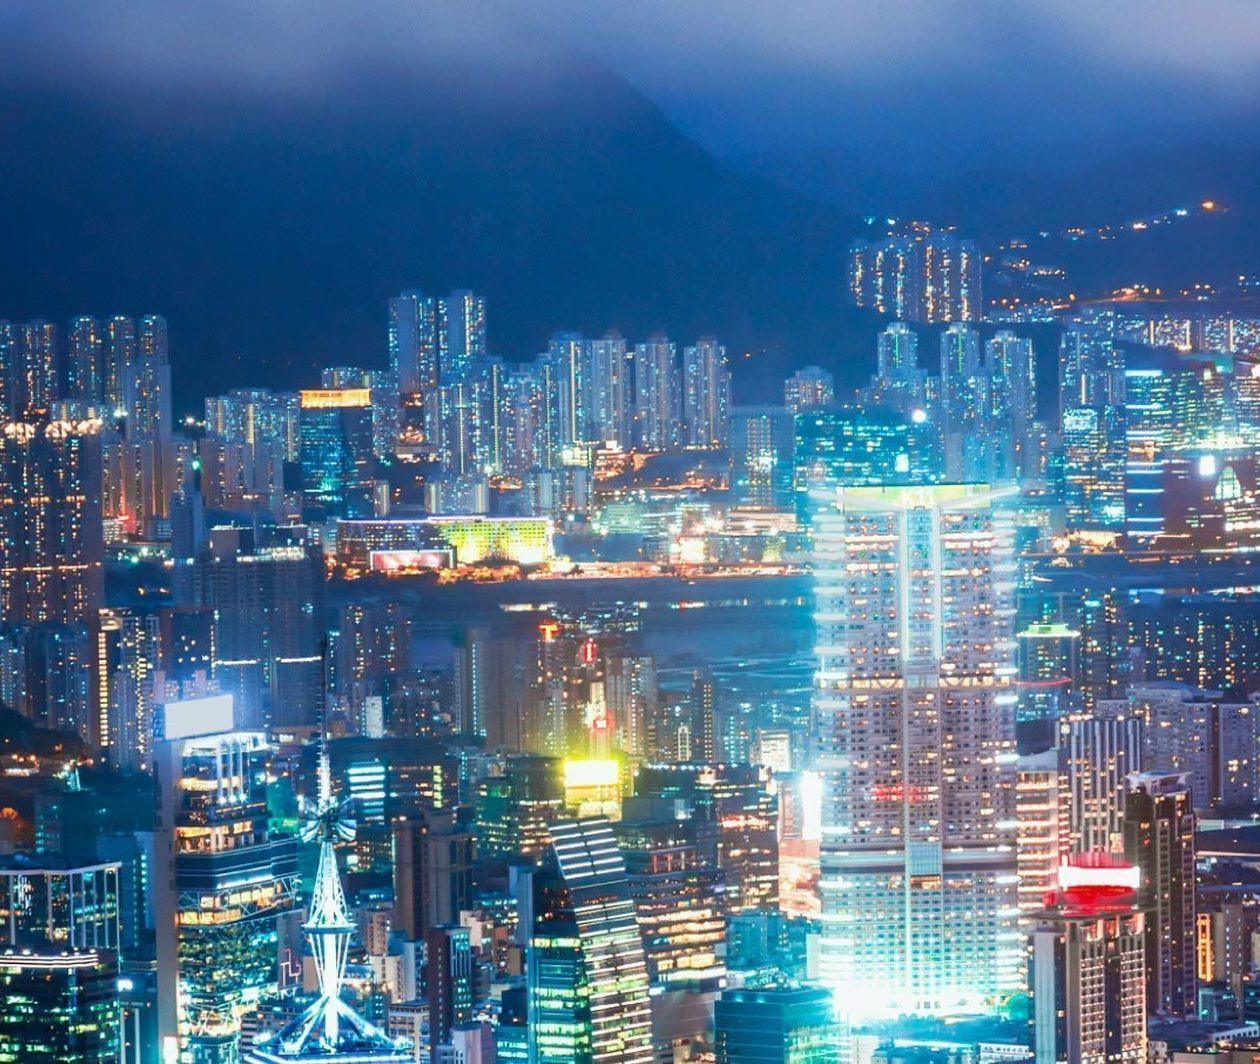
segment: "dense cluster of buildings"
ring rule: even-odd
[[[851,396],[820,366],[798,369],[771,402],[735,406],[723,345],[559,334],[528,364],[490,355],[484,298],[408,291],[389,301],[386,368],[330,367],[306,390],[242,389],[205,400],[204,418],[173,418],[168,330],[159,316],[0,326],[0,1059],[220,1063],[294,1060],[555,1064],[807,1064],[936,1060],[1172,1060],[1188,1046],[1260,1038],[1256,811],[1260,811],[1260,603],[1250,566],[1260,522],[1260,331],[1241,317],[1141,318],[1141,308],[1093,307],[1064,319],[1052,345],[981,323],[974,247],[925,231],[855,250],[855,295],[898,316],[877,335],[872,376]],[[657,613],[743,611],[738,649],[700,653],[656,630],[648,583],[657,576],[681,588]],[[720,571],[788,590],[720,601],[688,583]],[[473,598],[488,582],[556,580],[540,597]],[[548,596],[566,579],[586,581],[573,606]],[[799,619],[804,662],[790,661],[792,619]]]

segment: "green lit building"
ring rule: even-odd
[[[0,1040],[0,1062],[44,1062],[118,1060],[120,1053],[118,863],[77,863],[48,854],[6,857],[0,865]]]
[[[539,876],[534,900],[536,916],[530,942],[527,971],[530,1060],[537,1064],[650,1064],[654,1059],[647,968],[625,869],[609,820],[598,817],[557,822],[552,828],[554,867]]]
[[[715,1004],[715,1047],[717,1064],[838,1064],[840,1029],[834,1020],[831,992],[819,987],[782,986],[757,989],[727,989]]]
[[[563,762],[558,758],[521,754],[506,757],[500,773],[488,776],[478,782],[475,800],[475,821],[479,856],[499,860],[508,860],[520,857],[539,858],[549,845],[549,826],[562,812],[564,797]]]

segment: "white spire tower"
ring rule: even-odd
[[[308,818],[301,835],[306,842],[318,840],[320,852],[308,918],[304,925],[318,977],[319,996],[303,1014],[246,1056],[248,1064],[279,1064],[284,1061],[317,1059],[328,1064],[400,1064],[414,1060],[406,1046],[389,1038],[387,1034],[362,1018],[340,998],[353,923],[350,918],[337,866],[335,843],[353,839],[355,827],[345,804],[332,796],[330,767],[326,749],[321,749],[318,770],[318,796],[308,808]]]

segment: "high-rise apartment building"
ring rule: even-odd
[[[981,287],[982,256],[975,243],[944,232],[932,232],[926,228],[876,241],[858,240],[850,246],[848,263],[849,294],[852,304],[916,323],[979,321],[984,315]]]
[[[616,444],[621,450],[628,450],[633,444],[634,398],[631,362],[625,339],[616,333],[608,333],[605,337],[588,342],[590,359],[586,379],[588,391],[587,412],[590,423],[590,433],[593,440]]]
[[[642,450],[656,452],[671,450],[678,445],[681,435],[682,402],[681,385],[675,345],[663,334],[655,334],[634,348],[634,401],[635,445]]]
[[[37,320],[25,323],[0,322],[0,415],[6,419],[18,421],[47,414],[54,399],[60,395],[59,380],[60,363],[58,330],[56,326],[48,322]]]
[[[1115,715],[1076,715],[1060,721],[1058,731],[1059,769],[1067,816],[1066,852],[1078,853],[1097,852],[1119,853],[1123,851],[1123,828],[1126,790],[1125,779],[1129,774],[1141,771],[1144,765],[1142,720],[1133,715],[1123,713]]]
[[[1015,883],[1012,558],[1011,531],[982,485],[842,488],[817,493],[814,518],[817,660],[815,703],[823,787],[820,893],[824,920],[819,975],[852,1017],[907,1012],[943,1014],[977,1006],[1019,985],[1020,948],[1015,925]]]
[[[1125,371],[1123,354],[1115,344],[1113,319],[1106,313],[1082,316],[1072,321],[1062,335],[1060,346],[1060,408],[1063,454],[1064,500],[1069,527],[1088,527],[1119,530],[1124,526],[1125,482],[1127,447],[1125,432]]]
[[[487,356],[486,301],[484,297],[468,290],[456,290],[439,302],[438,311],[439,343],[439,372],[442,383],[458,381],[468,374],[473,361]]]
[[[439,365],[438,316],[437,301],[417,290],[405,290],[399,296],[388,299],[388,342],[390,370],[403,396],[428,394],[439,385]]]
[[[725,347],[711,337],[705,337],[683,350],[683,402],[684,444],[689,447],[706,449],[726,447],[729,443],[731,394],[731,373]]]
[[[67,388],[69,396],[98,406],[104,401],[104,332],[98,319],[90,316],[78,316],[71,320],[68,335],[67,366]]]
[[[1146,916],[1146,995],[1150,1014],[1184,1017],[1195,1016],[1197,1008],[1195,861],[1195,819],[1185,775],[1175,773],[1141,772],[1128,776],[1124,810],[1124,855],[1141,873],[1140,901]]]
[[[0,614],[7,623],[84,622],[95,615],[103,602],[103,552],[101,422],[40,419],[9,421],[0,433]]]
[[[1033,1000],[1033,1058],[1037,1064],[1057,1064],[1064,1061],[1130,1061],[1136,1064],[1147,1059],[1147,1026],[1144,917],[1138,897],[1140,870],[1109,854],[1084,854],[1072,858],[1059,869],[1057,888],[1050,895],[1030,939],[1028,980]]]

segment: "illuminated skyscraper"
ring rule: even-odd
[[[473,360],[487,356],[486,303],[485,298],[468,290],[457,290],[438,302],[439,346],[439,370],[442,383],[458,381],[468,374]]]
[[[1193,1018],[1197,1009],[1195,858],[1195,818],[1185,775],[1175,773],[1141,772],[1128,776],[1124,810],[1124,856],[1141,871],[1140,901],[1146,914],[1146,994],[1150,1013]]]
[[[566,450],[587,442],[590,417],[587,405],[590,393],[586,377],[590,367],[590,344],[578,333],[558,333],[549,340],[548,351],[541,357],[548,365],[550,386],[548,397],[549,417],[554,426],[551,432],[553,446]]]
[[[49,411],[52,402],[59,394],[58,382],[59,356],[57,326],[47,322],[38,320],[25,323],[0,322],[0,416],[10,420],[20,420],[29,416],[36,417]]]
[[[138,351],[136,324],[134,319],[123,315],[115,315],[109,319],[106,328],[103,369],[102,373],[105,403],[108,408],[121,409],[124,403],[124,377],[127,370],[136,360]]]
[[[120,1059],[119,948],[119,863],[79,863],[52,854],[9,856],[0,862],[0,1059],[36,1064],[69,1061],[112,1061]]]
[[[0,432],[0,616],[9,623],[79,623],[94,618],[103,601],[103,553],[101,423],[96,420],[72,422],[43,419],[8,421]]]
[[[1033,992],[1033,1049],[1035,1064],[1058,1064],[1063,1061],[1130,1061],[1136,1064],[1147,1059],[1147,1018],[1144,961],[1145,920],[1138,902],[1139,870],[1108,854],[1093,854],[1076,856],[1059,869],[1057,889],[1049,895],[1049,905],[1040,914],[1030,942],[1029,984]]]
[[[864,406],[885,406],[908,418],[930,414],[927,372],[918,365],[918,335],[904,322],[894,322],[879,334],[877,341],[877,371],[866,388],[859,393],[859,403]]]
[[[663,334],[656,334],[634,348],[634,395],[635,444],[642,450],[657,452],[669,450],[677,446],[681,437],[682,404],[681,385],[675,345]]]
[[[98,320],[90,316],[79,316],[71,320],[68,337],[67,368],[68,390],[70,397],[84,400],[90,403],[101,404],[104,398],[104,332]]]
[[[316,970],[318,997],[299,1017],[245,1056],[246,1064],[276,1064],[296,1060],[317,1060],[333,1064],[402,1064],[416,1059],[404,1044],[400,1044],[360,1016],[341,997],[349,946],[355,925],[344,895],[337,864],[336,845],[353,838],[354,829],[342,804],[333,797],[327,757],[320,760],[318,797],[309,810],[310,818],[302,836],[307,841],[319,841],[319,857],[307,919],[303,925]]]
[[[781,510],[790,507],[794,433],[794,419],[785,407],[756,406],[732,408],[730,453],[732,498],[736,505],[762,510]]]
[[[318,511],[351,518],[372,516],[373,437],[370,388],[345,388],[338,389],[304,390],[300,393],[299,434],[299,460],[301,465],[303,495],[306,506]]]
[[[1064,503],[1069,526],[1120,530],[1124,526],[1127,446],[1125,435],[1125,371],[1123,354],[1115,345],[1112,318],[1104,312],[1075,319],[1062,335],[1060,347],[1060,407],[1063,448]]]
[[[798,520],[807,523],[810,519],[810,493],[813,485],[829,482],[840,485],[929,483],[934,477],[934,464],[929,437],[929,425],[904,418],[886,407],[863,410],[842,407],[806,410],[795,418],[794,481],[795,506]]]
[[[907,235],[899,235],[876,241],[858,240],[851,245],[849,252],[849,295],[853,304],[915,323],[974,321],[983,318],[984,308],[981,293],[981,253],[972,241],[959,239],[951,234],[919,229]]]
[[[438,322],[437,301],[417,290],[405,290],[398,296],[388,300],[389,317],[388,338],[390,369],[402,395],[427,394],[438,386]]]
[[[1125,805],[1125,777],[1143,768],[1142,721],[1135,716],[1124,714],[1116,717],[1079,715],[1060,721],[1058,740],[1060,779],[1067,811],[1067,850],[1074,853],[1095,852],[1120,853],[1123,848],[1122,830]]]
[[[271,834],[266,798],[268,747],[263,733],[232,730],[232,697],[214,696],[164,706],[163,740],[157,744],[155,764],[159,793],[159,866],[153,875],[159,980],[158,1027],[164,1054],[178,1050],[178,1059],[193,1064],[232,1064],[241,1057],[241,1019],[278,988],[278,917],[294,907],[299,879],[295,839]]]
[[[683,404],[684,442],[686,446],[698,448],[725,448],[729,442],[731,373],[725,347],[711,337],[703,337],[695,345],[685,348],[683,354]]]
[[[715,1005],[715,1052],[717,1064],[840,1064],[841,1031],[834,1019],[835,1006],[830,991],[815,987],[771,986],[773,987],[727,989]]]
[[[603,338],[589,341],[590,361],[587,375],[588,399],[587,408],[593,439],[605,442],[614,442],[624,450],[629,449],[633,442],[632,432],[634,400],[632,384],[632,364],[627,354],[626,342],[619,334],[609,333]]]
[[[940,340],[940,426],[943,448],[943,472],[946,480],[974,482],[988,480],[988,459],[992,452],[991,427],[988,421],[990,403],[989,380],[982,367],[980,338],[977,330],[957,321],[945,330]]]
[[[655,1058],[652,1041],[648,975],[634,902],[630,895],[625,868],[609,821],[601,817],[557,822],[551,829],[557,874],[551,882],[541,885],[528,953],[530,1057],[537,1064],[584,1062],[588,1064],[652,1064]]]
[[[1011,532],[983,486],[841,488],[818,493],[814,518],[817,658],[815,703],[823,778],[821,868],[822,938],[819,976],[836,991],[838,1005],[855,1018],[908,1012],[941,1014],[980,1007],[1019,986],[1020,947],[1015,927],[1015,875],[1012,560]]]

